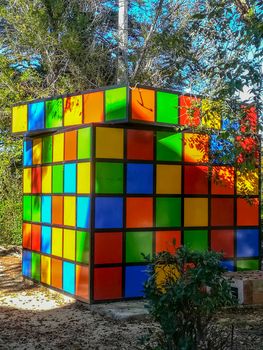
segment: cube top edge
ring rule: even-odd
[[[224,129],[224,122],[219,115],[212,115],[207,119],[202,116],[202,112],[206,110],[214,101],[199,96],[180,92],[170,89],[157,88],[141,85],[137,85],[134,87],[128,85],[118,85],[55,96],[14,104],[12,107],[12,134],[19,136],[31,136],[43,133],[56,131],[60,129],[83,125],[96,124],[141,124],[145,125],[170,127],[179,126],[189,126],[196,127],[200,125],[204,126],[210,129]]]

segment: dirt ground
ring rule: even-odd
[[[21,275],[21,256],[15,253],[0,257],[0,350],[11,349],[27,350],[34,349],[70,349],[125,350],[146,349],[141,343],[141,338],[148,334],[149,330],[155,332],[157,328],[150,319],[127,321],[116,321],[105,318],[91,311],[73,299],[39,286],[31,286],[23,282]],[[234,324],[234,338],[232,344],[229,338],[225,349],[242,350],[256,350],[263,349],[263,308],[249,308],[223,312],[216,319],[220,337],[224,335],[228,339],[231,332],[231,325]]]

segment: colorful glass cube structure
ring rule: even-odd
[[[224,252],[224,265],[229,270],[260,269],[259,172],[257,166],[247,174],[239,174],[230,162],[223,165],[219,157],[211,160],[212,152],[224,153],[227,148],[231,154],[231,143],[225,147],[213,135],[175,131],[174,125],[189,125],[196,126],[201,123],[212,129],[224,128],[227,122],[216,115],[209,120],[202,120],[199,109],[195,107],[191,116],[188,109],[195,100],[191,97],[168,91],[145,88],[114,87],[105,89],[21,104],[13,107],[12,133],[24,135],[23,170],[23,276],[69,294],[85,302],[134,298],[143,296],[143,284],[147,277],[145,257],[166,250],[172,252],[182,244],[199,251],[210,249]],[[256,124],[256,113],[252,109],[249,118]],[[252,205],[243,198],[244,194],[250,197]],[[207,108],[207,101],[202,100],[202,108]]]

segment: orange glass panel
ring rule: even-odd
[[[76,160],[77,148],[77,132],[75,129],[74,131],[66,132],[65,135],[65,161],[67,161]]]
[[[55,224],[61,225],[63,222],[63,197],[61,196],[53,196],[52,201],[52,223]]]
[[[52,265],[51,272],[52,270],[51,277],[51,283],[53,287],[60,289],[62,289],[62,260],[56,259],[55,260],[53,257],[51,267]]]
[[[89,300],[89,267],[85,266],[76,265],[76,295],[87,300]]]
[[[198,162],[203,163],[208,162],[208,150],[209,138],[207,135],[197,134],[184,134],[184,161],[189,162]]]
[[[153,199],[151,198],[139,198],[135,197],[133,198],[127,198],[126,211],[126,227],[129,228],[137,228],[152,227],[153,225]]]
[[[237,201],[237,225],[240,226],[257,226],[259,223],[259,200],[256,198],[248,200],[249,199],[238,198]]]
[[[42,139],[40,138],[38,139],[34,139],[33,142],[33,164],[41,164],[42,162]]]
[[[180,124],[183,125],[198,126],[200,123],[200,108],[198,108],[200,103],[200,99],[188,96],[184,96],[182,95],[179,100],[180,102]]]
[[[139,120],[149,122],[154,122],[155,118],[155,91],[153,90],[149,90],[138,88],[136,88],[132,90],[132,119],[135,120]]]
[[[84,100],[84,123],[99,122],[103,122],[104,118],[104,92],[100,92],[90,93],[83,96]]]
[[[220,195],[234,194],[234,168],[230,167],[219,166],[215,166],[212,171],[212,175],[211,188],[212,194],[222,194]]]
[[[181,246],[181,232],[179,231],[157,231],[156,234],[156,252],[157,254],[163,251],[167,251],[171,253],[172,254],[174,254],[176,249]]]
[[[31,251],[31,224],[25,223],[23,223],[22,232],[23,230],[23,237],[22,244],[23,248],[30,249]]]

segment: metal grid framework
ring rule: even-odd
[[[171,90],[165,89],[157,89],[150,87],[137,85],[136,87],[122,86],[114,86],[71,94],[62,95],[28,102],[22,102],[13,106],[12,111],[12,130],[13,134],[21,135],[30,134],[30,135],[48,132],[53,132],[61,129],[93,123],[115,124],[126,123],[143,124],[165,126],[185,125],[198,126],[201,122],[203,126],[216,129],[225,129],[228,122],[227,118],[222,119],[219,115],[211,114],[203,118],[199,112],[205,112],[216,102],[202,97],[185,93],[185,94]],[[254,107],[251,107],[250,116],[251,121],[256,119],[256,112]],[[192,110],[191,115],[188,114],[189,108]]]
[[[197,125],[201,122],[208,127],[215,129],[224,128],[226,121],[218,118],[202,120],[199,109],[193,105],[193,113],[191,117],[186,113],[194,98],[169,91],[142,87],[131,90],[126,87],[113,87],[96,91],[99,95],[94,99],[94,91],[82,93],[93,96],[89,104],[85,104],[85,98],[81,96],[81,105],[75,102],[66,109],[68,94],[61,103],[59,117],[55,109],[47,107],[47,101],[58,101],[58,97],[45,100],[41,113],[32,112],[32,108],[22,103],[22,114],[13,111],[13,132],[26,135],[24,140],[23,213],[23,275],[49,287],[69,294],[85,302],[97,302],[142,297],[146,275],[147,262],[142,254],[150,256],[162,250],[174,251],[174,240],[177,246],[184,244],[193,249],[224,251],[224,266],[229,270],[260,269],[260,164],[247,174],[240,175],[231,164],[231,155],[234,145],[228,144],[229,154],[222,150],[222,144],[217,142],[213,135],[187,132],[181,133],[175,131],[172,125]],[[26,116],[27,130],[16,131],[17,116]],[[65,125],[65,113],[69,113],[67,119],[79,120],[78,125]],[[228,164],[222,164],[219,154],[228,155],[230,160]],[[44,128],[38,128],[39,115],[43,118]],[[255,112],[252,107],[250,115],[254,127]],[[103,102],[94,106],[97,97]],[[250,198],[251,205],[244,199],[244,195]],[[36,128],[28,127],[35,120]],[[117,96],[121,89],[121,99]],[[93,116],[93,120],[84,117]],[[35,100],[28,105],[35,105]]]

